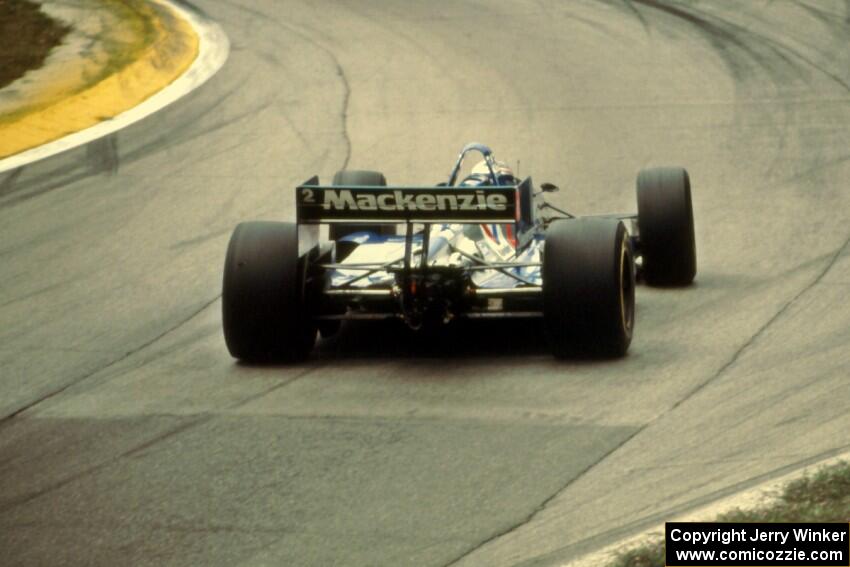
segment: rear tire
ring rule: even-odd
[[[684,286],[692,283],[697,271],[694,224],[689,175],[684,168],[654,168],[641,171],[637,179],[637,193],[639,240],[643,261],[642,265],[644,278],[650,285],[669,286]]]
[[[625,227],[619,220],[604,218],[579,218],[552,222],[547,231],[543,259],[543,299],[544,323],[549,344],[553,354],[560,358],[572,356],[624,356],[631,342],[634,327],[635,283],[633,254]]]
[[[297,225],[290,223],[268,222],[246,222],[238,225],[232,234],[226,256],[223,281],[222,302],[223,331],[228,350],[236,358],[250,362],[279,361],[295,361],[305,358],[314,345],[316,330],[305,304],[305,289],[306,259],[298,259]]]
[[[341,170],[335,174],[332,182],[332,186],[348,185],[374,187],[383,187],[387,185],[386,178],[381,172],[364,170]],[[350,234],[366,231],[382,235],[391,235],[395,233],[393,226],[383,225],[365,225],[329,224],[329,240],[336,241]]]

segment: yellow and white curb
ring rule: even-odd
[[[0,159],[0,172],[13,169],[87,143],[126,127],[175,101],[204,83],[223,66],[229,53],[229,40],[219,26],[196,13],[166,0],[88,0],[97,4],[102,31],[97,49],[87,47],[85,56],[44,69],[43,85],[29,86],[29,92],[11,109],[0,100]]]
[[[687,513],[669,519],[670,522],[711,522],[721,515],[737,510],[749,510],[768,505],[775,502],[786,486],[793,481],[812,475],[820,469],[843,462],[850,462],[850,452],[844,452],[809,465],[746,490],[721,499]],[[613,563],[618,556],[631,550],[663,539],[665,531],[664,522],[638,534],[561,565],[564,567],[604,567]]]

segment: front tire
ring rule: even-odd
[[[697,271],[694,223],[689,175],[684,168],[649,168],[640,172],[637,179],[638,225],[643,274],[647,283],[662,286],[684,286],[692,283]]]
[[[291,223],[269,222],[246,222],[238,225],[232,234],[225,259],[222,298],[223,331],[228,350],[233,357],[249,362],[282,361],[296,361],[305,358],[314,345],[316,330],[305,304],[305,286],[306,260],[298,257],[297,226]]]
[[[549,226],[546,235],[543,262],[543,285],[544,323],[549,344],[553,354],[560,358],[572,356],[624,356],[631,342],[634,327],[635,283],[633,254],[625,227],[619,220],[604,218],[579,218],[556,221]]]
[[[364,170],[340,170],[333,176],[332,186],[347,185],[373,187],[385,187],[387,184],[385,176],[381,172]],[[390,235],[394,234],[394,227],[385,225],[330,224],[329,229],[329,239],[333,241],[337,241],[345,236],[358,232],[366,231],[382,235]]]

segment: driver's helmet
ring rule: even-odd
[[[462,186],[479,186],[492,185],[492,180],[490,174],[490,170],[485,160],[480,160],[472,169],[470,173],[460,184]],[[517,181],[511,169],[506,163],[499,161],[495,161],[493,169],[496,175],[498,185],[515,185]]]
[[[486,237],[495,243],[496,247],[500,249],[500,259],[505,259],[516,247],[516,240],[514,236],[514,228],[509,224],[481,224],[479,234],[481,238]],[[489,168],[486,161],[482,160],[473,167],[469,175],[461,182],[460,186],[470,187],[493,186]],[[497,185],[504,186],[516,185],[517,181],[510,167],[505,162],[495,161],[493,165],[493,171],[496,175]]]

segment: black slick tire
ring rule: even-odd
[[[381,173],[376,171],[360,170],[341,170],[336,173],[333,178],[332,185],[337,186],[345,185],[375,187],[383,187],[387,185],[385,176]],[[389,235],[394,234],[394,227],[387,225],[363,225],[329,224],[329,239],[333,241],[339,240],[345,236],[358,232],[365,231],[376,233],[380,235]]]
[[[626,353],[631,341],[634,327],[635,283],[633,255],[625,227],[619,220],[606,218],[579,218],[555,221],[549,227],[546,234],[543,262],[543,306],[545,330],[552,353],[557,357],[619,357]]]
[[[305,358],[314,345],[316,332],[305,303],[305,285],[306,261],[298,258],[297,226],[292,223],[268,222],[246,222],[238,225],[231,236],[225,259],[222,298],[223,331],[227,348],[233,357],[249,362],[293,362]]]
[[[637,176],[637,199],[639,238],[643,275],[648,284],[662,286],[684,286],[693,282],[697,269],[694,223],[689,175],[684,168],[667,167],[642,170]]]

